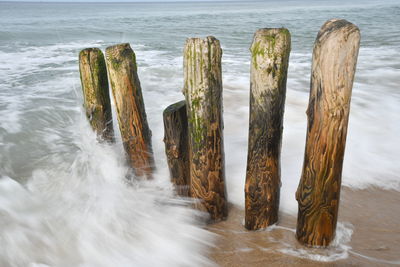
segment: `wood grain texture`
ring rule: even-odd
[[[165,148],[169,170],[170,172],[171,181],[175,186],[177,194],[182,196],[189,197],[190,176],[189,157],[188,130],[188,124],[186,106],[186,102],[183,100],[167,107],[163,112],[164,132],[164,138]]]
[[[245,192],[245,227],[250,230],[256,230],[264,228],[278,221],[279,202],[281,181],[280,160],[283,125],[283,120],[288,64],[291,46],[291,39],[289,31],[284,28],[259,29],[255,34],[251,48],[252,57],[250,75],[250,115],[249,132],[248,153]]]
[[[218,40],[213,37],[208,37],[204,39],[194,38],[187,39],[184,50],[184,93],[186,98],[187,108],[189,138],[190,160],[190,178],[191,180],[190,191],[191,196],[198,199],[197,206],[200,209],[206,211],[210,214],[210,221],[214,222],[222,220],[227,217],[227,206],[224,161],[223,134],[222,101],[222,85],[221,62],[222,51]]]
[[[129,161],[135,172],[136,176],[143,177],[152,178],[152,174],[154,167],[154,163],[151,140],[151,133],[147,121],[140,82],[137,73],[137,68],[135,54],[128,43],[111,46],[106,49],[106,62],[115,103],[117,111],[119,126],[124,147]]]
[[[81,51],[79,55],[79,68],[84,100],[84,105],[87,117],[93,130],[95,131],[100,138],[100,140],[104,140],[110,142],[114,142],[114,137],[111,108],[108,83],[107,72],[104,56],[101,50],[97,48],[88,48]]]
[[[340,193],[342,169],[348,122],[351,95],[360,42],[360,32],[356,26],[345,20],[333,19],[325,23],[319,32],[314,45],[309,105],[307,110],[308,120],[307,136],[302,176],[296,194],[296,198],[299,206],[296,236],[300,243],[309,246],[328,246],[335,236]]]

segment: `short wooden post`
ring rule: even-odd
[[[299,204],[296,236],[300,243],[309,246],[328,246],[334,238],[337,220],[341,183],[342,169],[349,113],[351,93],[358,55],[360,39],[359,28],[346,20],[333,19],[325,23],[319,32],[314,45],[312,68],[311,85],[309,104],[307,111],[308,123],[304,162],[301,179],[296,194],[296,198]]]
[[[188,125],[186,109],[186,101],[181,101],[167,107],[163,112],[164,130],[164,137],[165,149],[171,178],[171,182],[175,185],[176,191],[180,196],[189,196],[190,175],[189,166],[189,156],[188,133],[187,129]]]
[[[114,137],[111,108],[108,83],[106,66],[103,54],[101,50],[97,48],[88,48],[81,51],[79,55],[79,68],[84,100],[84,106],[86,111],[86,115],[93,129],[102,140],[112,142],[114,141]]]
[[[190,190],[191,196],[200,200],[197,207],[208,212],[212,222],[220,221],[227,217],[227,204],[224,165],[223,134],[222,101],[222,85],[221,62],[222,51],[218,40],[213,37],[208,37],[204,39],[194,38],[187,39],[184,50],[184,92],[186,99],[187,107],[188,123],[190,158],[190,177],[191,181]]]
[[[252,58],[251,62],[250,87],[250,118],[248,152],[245,192],[245,227],[250,230],[255,230],[264,228],[278,221],[279,202],[281,181],[280,164],[281,145],[283,126],[283,119],[285,99],[288,64],[291,46],[291,39],[289,31],[285,28],[267,29],[256,30],[251,48]]]
[[[137,68],[135,54],[128,43],[108,47],[106,50],[106,59],[110,82],[117,111],[119,126],[124,147],[128,155],[128,158],[137,176],[151,178],[154,165],[151,140],[151,133],[147,121],[140,83],[137,73]]]

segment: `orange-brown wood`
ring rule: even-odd
[[[227,206],[224,165],[223,132],[222,103],[222,85],[221,62],[222,51],[219,41],[213,37],[208,37],[204,39],[194,38],[187,39],[184,51],[184,91],[187,107],[190,159],[190,193],[192,197],[198,199],[197,206],[200,209],[206,211],[210,214],[210,222],[214,222],[222,220],[227,217]]]
[[[84,105],[87,117],[93,129],[101,139],[110,142],[114,142],[114,137],[111,108],[108,83],[107,72],[104,56],[101,50],[97,48],[88,48],[81,51],[79,55],[79,68],[84,100]]]
[[[358,28],[353,24],[345,20],[333,19],[325,23],[319,32],[314,45],[309,105],[307,110],[308,120],[307,135],[303,169],[301,179],[296,193],[296,197],[299,206],[296,236],[299,241],[307,246],[328,246],[335,236],[340,195],[342,169],[345,147],[351,96],[353,82],[356,66],[360,41],[360,33]]]
[[[283,119],[285,99],[288,64],[291,46],[291,39],[289,31],[283,27],[276,29],[259,29],[255,34],[251,48],[252,58],[250,74],[250,111],[249,134],[248,153],[245,192],[245,227],[250,230],[256,230],[264,228],[278,221],[279,202],[281,181],[280,164],[280,157],[283,126]]]
[[[140,82],[137,73],[137,68],[135,54],[128,43],[111,46],[106,49],[106,62],[114,99],[117,111],[119,126],[124,147],[129,161],[137,176],[142,177],[152,178],[152,174],[154,167],[154,163],[151,140],[151,132],[148,125],[147,120]]]

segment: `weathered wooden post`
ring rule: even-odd
[[[334,238],[337,220],[340,193],[342,169],[349,113],[351,93],[358,55],[360,39],[359,28],[346,20],[333,19],[325,23],[319,32],[314,45],[312,68],[311,85],[309,104],[307,111],[308,123],[304,162],[302,176],[296,193],[296,197],[299,206],[296,236],[299,241],[308,246],[328,246]]]
[[[113,142],[114,138],[111,107],[110,100],[106,65],[102,51],[97,48],[88,48],[81,51],[79,55],[79,68],[84,100],[84,106],[86,111],[86,115],[93,129],[102,140]]]
[[[283,119],[285,99],[288,64],[291,47],[291,37],[289,31],[284,28],[268,28],[256,30],[250,51],[252,55],[250,80],[250,118],[248,152],[245,191],[245,227],[250,230],[255,230],[264,228],[278,221],[279,202],[281,181],[280,164],[281,145],[283,126]]]
[[[222,103],[222,85],[221,62],[222,51],[218,40],[213,37],[208,37],[204,39],[196,38],[191,38],[187,39],[184,50],[184,93],[186,98],[188,121],[189,142],[190,156],[190,192],[192,197],[199,199],[198,208],[207,211],[210,215],[211,221],[215,222],[227,218],[227,206],[224,165],[223,132]]]
[[[187,128],[188,126],[187,114],[185,101],[181,101],[167,107],[163,112],[164,130],[164,140],[167,159],[171,177],[171,181],[175,186],[177,193],[182,196],[189,196],[190,177],[189,164],[189,155],[188,132]]]
[[[117,111],[119,126],[124,147],[128,155],[128,158],[137,176],[151,178],[154,165],[151,140],[151,133],[147,121],[140,83],[137,73],[137,68],[135,54],[128,43],[111,46],[106,49],[106,59],[110,82]]]

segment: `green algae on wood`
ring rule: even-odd
[[[245,190],[245,227],[249,230],[256,230],[264,228],[277,222],[278,218],[281,179],[280,164],[281,145],[283,126],[283,119],[288,65],[291,46],[291,40],[289,31],[283,28],[277,29],[260,29],[256,31],[251,47],[252,59],[250,79],[250,111],[249,132],[248,153]]]
[[[298,214],[296,236],[299,242],[307,246],[328,246],[334,238],[337,221],[340,194],[342,170],[346,139],[351,95],[360,42],[360,33],[358,27],[345,20],[333,19],[325,23],[320,30],[314,44],[311,79],[311,85],[309,103],[307,111],[308,119],[307,135],[303,168],[300,182],[296,194],[296,198],[298,202]]]
[[[117,111],[117,116],[122,139],[125,150],[128,156],[128,159],[137,176],[142,177],[152,178],[152,173],[154,169],[154,163],[151,139],[151,132],[148,125],[140,82],[137,72],[137,66],[135,60],[135,55],[129,44],[125,43],[108,47],[106,50],[106,59],[107,67],[112,89],[113,96]]]
[[[221,62],[222,52],[219,41],[213,37],[208,37],[204,39],[196,38],[191,38],[187,39],[184,50],[184,94],[186,98],[188,125],[190,160],[190,193],[192,197],[197,199],[197,207],[209,213],[211,222],[215,222],[223,220],[227,217],[227,206],[224,161],[223,134],[222,101],[222,85]]]
[[[174,185],[177,193],[182,196],[189,196],[190,175],[188,133],[188,124],[186,108],[186,102],[183,100],[169,106],[163,111],[164,133],[164,138],[165,148],[169,170],[170,172],[171,181]]]
[[[103,52],[97,48],[88,48],[81,51],[79,55],[79,67],[85,107],[86,115],[93,129],[101,139],[110,142],[114,142],[114,137],[111,108],[108,83],[107,72]]]

